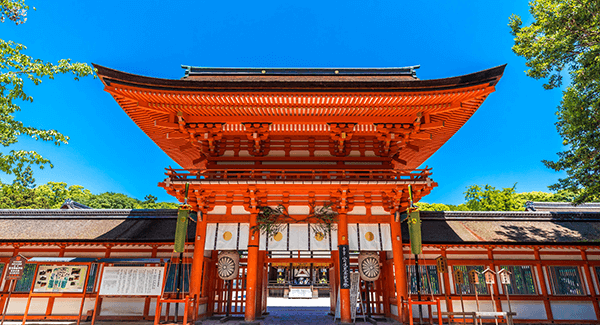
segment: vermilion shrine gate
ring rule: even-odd
[[[208,308],[208,314],[225,314],[227,290],[223,281],[216,276],[218,252],[241,251],[240,272],[236,277],[245,283],[245,294],[235,295],[236,308],[232,313],[244,313],[246,321],[252,321],[266,310],[267,274],[270,268],[300,263],[329,269],[332,311],[339,294],[341,322],[351,322],[350,291],[341,281],[348,270],[340,270],[339,248],[350,252],[350,263],[355,264],[360,253],[375,252],[381,268],[373,284],[369,308],[375,314],[390,315],[390,306],[408,297],[401,228],[398,215],[409,207],[409,184],[416,203],[436,186],[429,169],[417,169],[467,121],[494,90],[504,70],[502,66],[464,76],[432,80],[418,80],[414,67],[382,69],[225,69],[188,67],[182,80],[155,79],[126,73],[95,65],[105,88],[139,127],[183,169],[167,169],[167,179],[158,184],[183,203],[185,195],[185,185],[189,183],[188,202],[198,214],[189,292],[197,308]],[[280,205],[302,222],[288,224],[273,237],[253,231],[261,208]],[[308,218],[315,208],[330,205],[337,215],[336,227],[328,234],[316,232],[309,226],[319,221]]]

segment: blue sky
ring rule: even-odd
[[[324,1],[277,2],[225,1],[206,2],[192,1],[27,1],[38,10],[29,12],[27,23],[19,26],[8,23],[0,24],[2,38],[21,43],[28,47],[26,54],[49,61],[67,58],[82,62],[94,63],[137,74],[163,78],[179,78],[184,76],[180,64],[215,67],[391,67],[422,65],[417,74],[420,79],[442,78],[470,73],[508,63],[506,71],[496,90],[459,132],[424,164],[433,167],[433,178],[440,185],[422,201],[456,204],[463,203],[465,187],[474,184],[488,184],[498,187],[509,187],[518,182],[517,191],[547,191],[547,187],[563,175],[544,168],[541,159],[555,159],[562,146],[554,125],[556,121],[555,111],[561,97],[561,90],[543,91],[542,81],[526,77],[524,61],[510,50],[513,43],[507,24],[511,13],[521,15],[526,25],[531,22],[526,1],[345,1],[337,3]],[[56,129],[71,137],[69,144],[60,147],[23,138],[17,147],[37,151],[53,161],[55,168],[36,172],[37,184],[59,181],[82,185],[96,193],[108,191],[121,192],[141,199],[148,194],[158,196],[160,200],[174,201],[156,184],[164,178],[164,167],[176,166],[126,115],[96,79],[88,78],[77,82],[67,75],[25,89],[35,98],[32,104],[23,104],[18,117],[28,125]],[[10,181],[11,177],[0,175],[2,182]]]

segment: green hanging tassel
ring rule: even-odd
[[[184,251],[187,234],[188,223],[188,219],[190,212],[189,208],[184,206],[179,208],[178,213],[176,229],[175,236],[174,248],[174,252],[182,253]]]
[[[410,212],[407,222],[408,224],[411,249],[412,254],[421,254],[422,252],[421,224],[420,213],[419,211]]]

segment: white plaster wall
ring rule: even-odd
[[[561,260],[559,261],[566,260],[574,260],[581,261],[581,255],[540,255],[540,259],[543,260]]]
[[[543,301],[511,301],[511,310],[518,314],[512,318],[519,319],[547,319],[546,314],[545,307]],[[509,311],[508,303],[506,301],[502,301],[502,311]]]
[[[120,258],[118,257],[127,258],[133,258],[131,257],[140,258],[148,258],[152,256],[152,252],[151,251],[143,252],[145,251],[138,252],[132,253],[134,252],[120,252],[117,250],[112,250],[110,253],[110,258]]]
[[[354,206],[352,210],[347,213],[347,215],[366,215],[366,213],[367,211],[365,206]]]
[[[288,209],[288,213],[291,215],[308,215],[310,212],[310,207],[308,206],[289,206]]]
[[[207,304],[200,304],[198,307],[198,314],[201,315],[206,313],[207,309]]]
[[[81,302],[81,298],[56,298],[53,307],[52,311],[52,315],[78,315]],[[82,313],[84,316],[88,310],[93,310],[94,306],[95,299],[86,299]]]
[[[120,298],[104,298],[102,302],[100,315],[105,316],[119,315],[124,316],[141,316],[143,315],[145,299],[143,298],[127,298],[124,297]]]
[[[246,211],[243,206],[232,206],[231,211],[232,215],[247,215],[251,213],[247,211]]]
[[[477,305],[475,300],[464,300],[464,304],[465,312],[472,312],[477,311]],[[480,311],[493,312],[494,308],[489,300],[485,301],[480,300],[479,305],[480,303]],[[453,310],[456,312],[460,312],[462,311],[460,298],[456,299],[452,299]]]
[[[374,215],[390,215],[390,212],[386,212],[383,208],[382,206],[372,206],[371,209],[371,214]]]
[[[428,311],[429,309],[427,305],[422,305],[422,309],[423,313],[422,314],[424,318],[428,318],[429,317],[429,313]],[[413,305],[413,317],[418,318],[419,316],[419,305]],[[434,318],[437,319],[437,306],[432,304],[431,308]],[[441,307],[442,312],[446,312],[447,310],[445,301],[441,300],[443,301],[440,301]]]
[[[24,315],[25,310],[27,302],[27,298],[12,298],[11,296],[6,315]],[[28,315],[45,315],[46,310],[48,302],[48,298],[32,298],[29,309]]]
[[[596,318],[593,303],[591,302],[580,301],[574,302],[563,302],[551,301],[551,307],[554,318],[558,320],[596,320]]]
[[[226,206],[215,206],[213,210],[212,211],[208,211],[207,215],[215,215],[226,214],[227,208]]]
[[[152,298],[149,305],[149,316],[155,316],[156,308],[156,299]],[[183,314],[184,316],[184,304],[180,302],[179,306],[178,311],[179,309],[178,315],[182,316]],[[166,314],[166,304],[163,303],[163,304],[161,308],[161,316],[165,316]],[[175,306],[176,305],[172,304],[171,305],[169,312],[171,316],[173,316],[175,311]],[[143,303],[141,307],[142,309],[143,312]]]
[[[64,257],[77,257],[96,258],[104,258],[105,256],[105,252],[99,251],[101,252],[96,251],[84,252],[86,251],[72,252],[66,251],[64,255]]]
[[[396,315],[394,316],[399,316],[398,311],[398,307],[395,305],[390,304],[390,308],[391,314]]]
[[[488,258],[487,255],[480,255],[462,254],[447,254],[447,258],[450,259],[462,259],[466,260],[481,259],[486,259]]]
[[[519,255],[499,254],[494,254],[494,259],[497,260],[535,260],[535,256],[533,255]]]

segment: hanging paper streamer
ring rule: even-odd
[[[178,211],[177,223],[176,228],[174,248],[174,252],[182,253],[184,251],[187,234],[188,222],[188,218],[191,211],[186,207],[181,207]]]
[[[407,223],[408,222],[410,240],[411,250],[412,254],[421,254],[422,250],[421,226],[420,212],[417,211],[410,212]]]
[[[189,187],[189,184],[185,183],[185,195],[184,204],[179,207],[178,212],[177,222],[175,236],[174,248],[174,252],[183,253],[185,248],[185,244],[187,237],[188,218],[190,214],[191,207],[187,203]]]

